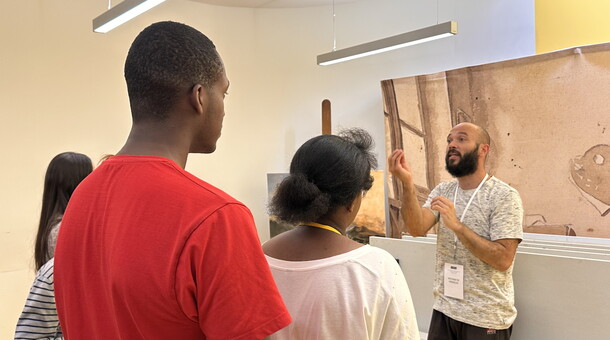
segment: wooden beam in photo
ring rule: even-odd
[[[384,114],[388,121],[389,129],[390,139],[390,148],[389,153],[396,149],[403,149],[402,128],[400,121],[399,112],[393,80],[385,80],[381,82],[384,104]],[[393,177],[393,189],[394,197],[388,197],[390,220],[389,226],[386,230],[386,237],[401,238],[402,234],[401,230],[405,230],[400,214],[400,210],[402,205],[402,200],[403,188],[398,179],[394,175],[389,175]]]

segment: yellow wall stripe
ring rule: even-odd
[[[535,0],[536,44],[536,53],[543,53],[575,46],[610,42],[610,0]]]

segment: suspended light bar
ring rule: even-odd
[[[457,34],[457,22],[453,21],[447,22],[412,31],[378,40],[347,48],[320,55],[317,56],[317,64],[323,66],[329,65],[358,58],[393,50],[450,36]]]
[[[106,33],[115,28],[141,14],[165,1],[166,0],[124,0],[99,16],[93,19],[93,32]]]

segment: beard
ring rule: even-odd
[[[478,152],[479,146],[478,143],[473,150],[462,155],[458,152],[454,150],[449,150],[445,158],[446,164],[446,170],[454,177],[461,177],[466,176],[472,174],[477,171],[478,165]],[[460,158],[457,163],[451,164],[449,157],[457,154]]]

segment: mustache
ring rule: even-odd
[[[451,156],[456,155],[462,157],[462,154],[458,151],[454,149],[452,149],[448,151],[447,150],[446,157],[447,158]]]

